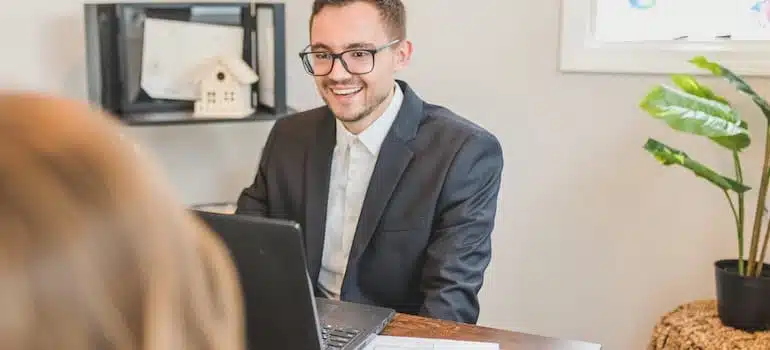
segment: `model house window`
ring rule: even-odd
[[[226,91],[225,93],[224,91],[224,100],[228,102],[231,102],[235,100],[234,96],[234,92],[230,91]]]
[[[561,57],[562,69],[566,71],[651,73],[697,72],[686,61],[695,56],[702,55],[731,67],[739,73],[750,75],[770,75],[770,19],[770,0],[562,0],[562,20]]]
[[[212,91],[210,91],[206,93],[207,102],[212,104],[216,102],[216,92]]]

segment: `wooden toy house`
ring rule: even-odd
[[[251,115],[254,111],[252,104],[252,85],[258,81],[259,77],[242,59],[234,57],[217,57],[203,66],[196,76],[195,81],[198,87],[199,96],[195,104],[193,115],[197,118],[215,118],[219,117],[230,118],[245,117]]]

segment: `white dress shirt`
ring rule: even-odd
[[[395,119],[403,100],[403,93],[396,83],[394,96],[384,113],[362,132],[357,135],[350,133],[338,119],[336,123],[336,145],[333,152],[327,207],[327,213],[322,261],[318,282],[319,288],[327,298],[339,299],[350,251],[362,206],[373,170],[383,141]]]

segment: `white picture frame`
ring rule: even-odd
[[[560,51],[560,69],[564,72],[595,73],[660,74],[684,73],[699,74],[709,74],[691,65],[688,60],[695,56],[702,55],[729,68],[738,74],[746,76],[770,76],[770,40],[736,41],[715,39],[698,41],[686,40],[670,40],[634,42],[602,42],[596,39],[595,32],[596,8],[597,0],[562,0]]]

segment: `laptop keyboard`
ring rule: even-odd
[[[338,327],[330,325],[325,325],[320,332],[322,332],[323,348],[327,350],[335,350],[342,349],[358,335],[360,331],[355,329],[349,328]]]

